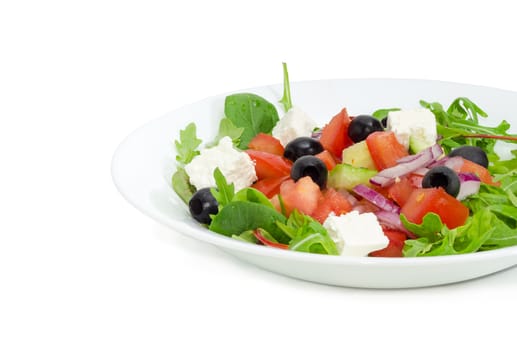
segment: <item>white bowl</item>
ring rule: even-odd
[[[452,256],[408,258],[385,258],[328,256],[288,251],[245,243],[212,232],[199,225],[189,215],[187,206],[180,200],[172,189],[170,180],[175,168],[174,140],[179,137],[179,131],[192,121],[196,123],[199,137],[206,142],[211,141],[216,133],[219,120],[223,116],[224,100],[226,94],[205,99],[172,112],[141,127],[128,136],[116,150],[112,163],[112,176],[117,187],[123,196],[139,210],[176,231],[202,241],[208,242],[241,259],[268,270],[300,279],[332,285],[377,288],[401,288],[430,286],[467,280],[502,270],[517,264],[517,246],[485,252]],[[490,116],[485,123],[494,125],[502,119],[517,124],[517,93],[493,88],[445,82],[422,80],[371,79],[327,80],[291,83],[292,101],[322,125],[345,106],[351,115],[370,113],[377,109],[390,107],[411,108],[419,107],[419,100],[440,102],[446,107],[458,96],[468,97],[482,107]],[[274,103],[282,96],[282,85],[274,85],[247,89],[242,91],[255,93]],[[280,115],[283,109],[277,104]]]

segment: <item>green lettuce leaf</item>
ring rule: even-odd
[[[249,93],[238,93],[226,97],[225,102],[225,116],[232,122],[235,127],[244,129],[237,146],[244,150],[253,137],[260,133],[271,133],[273,128],[279,120],[278,113],[274,105],[263,98],[257,95]]]
[[[232,201],[235,194],[234,187],[233,183],[229,184],[227,183],[226,179],[222,173],[219,168],[216,168],[213,175],[216,183],[216,188],[211,188],[211,192],[214,197],[217,201],[220,209]]]
[[[279,222],[278,226],[283,230],[285,234],[292,238],[291,242],[289,244],[289,249],[296,251],[322,254],[337,255],[339,254],[335,243],[329,236],[327,231],[320,223],[309,216],[302,214],[298,210],[294,210],[285,224]]]
[[[446,225],[442,226],[441,231],[437,234],[435,240],[428,236],[419,238],[414,240],[406,240],[403,252],[405,257],[424,256],[432,256],[462,254],[476,252],[485,248],[490,249],[487,245],[494,234],[500,242],[502,237],[497,234],[507,237],[510,232],[496,232],[504,223],[490,210],[485,208],[475,213],[470,217],[465,225],[452,229],[448,229]]]
[[[246,231],[261,228],[267,231],[274,237],[277,242],[287,244],[291,239],[278,227],[277,222],[284,223],[288,220],[274,209],[258,203],[242,201],[232,201],[221,209],[217,214],[213,216],[209,229],[213,231],[230,237],[234,235],[239,235]]]
[[[175,145],[177,153],[176,159],[181,165],[185,165],[191,162],[194,157],[199,154],[198,148],[202,141],[196,137],[196,126],[194,123],[190,123],[182,130],[180,130],[180,137],[179,141],[175,139]]]
[[[233,123],[229,118],[222,118],[219,125],[218,133],[213,141],[206,146],[209,147],[216,146],[223,137],[230,137],[234,145],[237,146],[240,142],[240,138],[243,132],[244,132],[244,128],[240,127],[236,127]]]
[[[443,224],[439,216],[435,213],[429,212],[423,218],[421,224],[416,224],[408,221],[404,214],[400,214],[400,219],[405,228],[413,233],[419,237],[424,237],[431,241],[437,240],[439,234],[442,230]]]
[[[183,201],[188,204],[191,198],[195,192],[195,187],[190,184],[188,175],[184,169],[180,167],[175,172],[172,177],[172,186],[174,190]]]

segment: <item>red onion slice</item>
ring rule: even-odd
[[[406,163],[413,161],[421,156],[421,153],[417,153],[417,154],[410,155],[400,158],[395,162],[399,163],[397,164]]]
[[[431,168],[437,166],[441,166],[439,165],[445,166],[457,172],[458,172],[461,167],[462,167],[464,160],[463,158],[458,156],[452,157],[450,157],[446,156],[428,166]]]
[[[387,187],[394,182],[396,178],[426,167],[437,160],[443,153],[442,149],[437,143],[417,154],[399,159],[399,163],[392,167],[383,170],[370,179],[370,183],[383,187]]]
[[[478,193],[480,186],[481,182],[479,178],[475,174],[469,173],[457,173],[460,180],[460,191],[456,197],[458,200],[462,200],[471,195]]]
[[[313,131],[311,134],[311,138],[318,140],[320,139],[322,134],[322,130],[320,129],[321,130]]]
[[[375,212],[376,217],[381,225],[387,228],[400,231],[405,233],[409,238],[416,238],[416,235],[406,229],[403,225],[400,219],[400,214],[395,213],[382,210]]]
[[[354,195],[349,192],[347,191],[349,190],[338,190],[339,193],[346,198],[351,205],[354,206],[358,203],[358,199],[354,197]]]
[[[414,174],[422,176],[426,176],[424,175],[430,170],[427,168],[421,168],[419,169],[418,169],[412,172]]]
[[[364,185],[361,184],[354,187],[353,190],[354,192],[367,200],[381,209],[389,212],[398,213],[400,212],[400,207],[392,201],[376,191]]]

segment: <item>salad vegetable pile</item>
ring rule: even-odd
[[[178,167],[172,178],[173,189],[188,206],[193,218],[212,231],[239,240],[280,249],[323,254],[382,257],[408,257],[462,254],[517,245],[517,152],[515,148],[503,159],[497,152],[499,142],[517,143],[517,136],[509,133],[509,125],[505,120],[496,126],[484,126],[479,122],[488,115],[469,98],[459,97],[446,108],[437,102],[420,101],[421,108],[409,110],[388,108],[361,115],[350,116],[344,107],[324,125],[317,125],[300,107],[292,105],[287,67],[284,62],[284,93],[280,102],[286,111],[281,118],[275,105],[260,96],[249,93],[240,93],[227,96],[224,102],[224,112],[216,138],[203,146],[196,134],[196,125],[192,123],[184,127],[175,143]]]

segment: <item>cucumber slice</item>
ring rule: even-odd
[[[413,154],[416,154],[427,148],[431,147],[434,143],[429,141],[424,137],[423,133],[414,133],[410,135],[409,140],[409,152]]]
[[[351,165],[355,167],[360,167],[369,169],[376,170],[376,168],[368,148],[365,140],[354,144],[344,149],[342,153],[342,163]]]
[[[351,165],[347,164],[337,164],[334,168],[329,174],[328,179],[328,186],[333,188],[340,189],[352,190],[356,185],[363,184],[369,186],[370,184],[369,182],[370,178],[377,174],[376,170],[360,167],[355,167]]]

